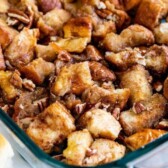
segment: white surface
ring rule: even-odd
[[[11,161],[10,159],[4,168],[31,168],[31,166],[21,157],[17,151],[13,148],[14,152],[14,156]],[[0,126],[0,133],[4,135],[5,137],[5,133],[1,128]]]

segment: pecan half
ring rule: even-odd
[[[47,107],[48,103],[48,97],[47,97],[40,99],[33,102],[33,104],[38,106],[40,112],[41,112]]]
[[[30,91],[33,91],[36,86],[33,82],[33,81],[25,78],[25,80],[24,78],[22,83],[24,87]]]
[[[141,102],[137,102],[133,104],[133,109],[132,107],[133,111],[134,112],[137,114],[138,114],[144,111],[145,109],[146,111],[146,108]]]
[[[9,17],[14,18],[17,20],[18,20],[23,23],[25,24],[29,24],[30,21],[28,16],[23,12],[19,10],[15,9],[9,9],[7,14],[8,14]]]
[[[114,109],[112,113],[113,117],[117,120],[119,120],[120,113],[121,111],[119,107],[118,107],[114,108]]]
[[[97,150],[95,149],[88,148],[86,151],[86,156],[89,157],[93,155],[97,154]]]
[[[160,121],[156,127],[157,129],[161,129],[168,130],[168,119],[164,119]]]

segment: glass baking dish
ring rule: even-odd
[[[4,112],[0,109],[0,125],[3,131],[5,131],[8,139],[11,144],[21,155],[33,168],[74,168],[78,166],[71,166],[56,160],[44,152],[26,135],[23,130],[21,130],[11,118]],[[156,148],[157,147],[163,144],[167,141],[168,141],[168,134],[165,134],[165,135],[147,145],[142,148],[135,151],[127,154],[121,159],[104,165],[98,166],[96,167],[103,168],[121,168],[128,167],[132,168],[135,166],[130,166],[132,161],[141,157],[145,155]]]

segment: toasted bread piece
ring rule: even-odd
[[[26,132],[31,139],[42,149],[46,152],[51,152],[53,146],[62,142],[71,132],[75,130],[74,119],[71,115],[69,111],[60,103],[57,100],[56,102],[52,104],[48,107],[41,113],[37,116],[33,122],[31,123],[26,131]]]
[[[141,113],[137,114],[134,111],[132,107],[130,110],[129,110],[122,112],[120,116],[120,124],[121,124],[124,131],[127,135],[131,135],[142,130],[144,128],[152,128],[165,114],[165,110],[167,101],[165,99],[162,95],[158,94],[154,94],[152,97],[147,100],[142,102],[142,103],[145,108]]]
[[[41,58],[36,58],[38,59],[35,59],[27,65],[22,68],[21,67],[21,71],[25,74],[25,76],[28,78],[32,80],[37,84],[42,84],[46,77],[50,75],[51,73],[55,73],[54,72],[55,67],[54,64],[46,61]]]
[[[66,159],[66,161],[68,164],[77,165],[81,166],[83,162],[84,157],[85,159],[86,152],[90,146],[93,141],[92,137],[88,130],[86,129],[80,131],[76,131],[72,133],[68,136],[68,144],[67,148],[63,151],[63,155]]]
[[[66,94],[67,93],[81,94],[85,89],[93,84],[93,81],[92,81],[89,67],[88,62],[81,62],[83,63],[78,63],[63,67],[58,75],[57,79],[53,85],[52,90],[53,93],[59,96],[62,96]]]
[[[111,52],[106,52],[105,58],[113,65],[119,69],[120,70],[128,70],[126,69],[136,64],[140,64],[145,66],[146,65],[145,58],[146,57],[142,56],[140,50],[137,48],[134,49],[128,48],[125,50],[117,53]]]
[[[126,11],[130,10],[138,6],[142,0],[124,0],[124,6]]]
[[[148,73],[143,66],[139,65],[135,65],[126,71],[122,73],[120,77],[121,81],[120,85],[121,85],[122,88],[129,88],[131,92],[131,94],[130,99],[132,104],[136,102],[138,102],[142,100],[146,100],[151,97],[152,93],[152,89],[149,83],[147,77],[148,79],[149,74]]]
[[[126,147],[114,141],[106,139],[96,139],[92,144],[90,148],[92,152],[89,157],[88,155],[84,160],[84,165],[87,166],[94,166],[103,164],[117,160],[123,157],[125,155]]]
[[[91,104],[93,105],[99,102],[106,104],[111,106],[111,108],[115,108],[115,106],[119,107],[122,110],[126,104],[129,98],[130,94],[130,90],[126,88],[124,89],[113,89],[111,90],[105,89],[101,87],[95,85],[88,88],[84,91],[82,95],[82,99],[89,104]]]
[[[127,47],[134,47],[144,45],[150,45],[154,43],[154,36],[151,31],[144,27],[140,25],[136,24],[128,27],[121,32],[120,35],[114,33],[110,33],[106,35],[102,43],[105,48],[110,51],[117,52],[124,50]]]
[[[0,44],[3,50],[4,49],[12,42],[12,40],[16,37],[14,36],[18,35],[18,32],[14,29],[10,27],[1,19],[0,20]]]
[[[105,138],[109,139],[114,140],[118,137],[118,135],[120,132],[121,128],[120,124],[111,114],[104,110],[98,109],[91,109],[83,114],[80,118],[78,122],[81,127],[83,128],[87,128],[95,138]]]
[[[71,15],[69,12],[63,9],[60,9],[56,8],[48,12],[44,15],[38,20],[37,26],[43,34],[44,35],[54,35],[56,34],[58,30],[62,28],[64,23],[68,21],[70,19]]]
[[[25,28],[16,36],[15,37],[10,45],[9,45],[5,51],[5,52],[4,56],[10,61],[11,65],[18,67],[16,68],[20,68],[25,65],[26,65],[33,60],[34,56],[34,50],[37,40],[37,38],[39,34],[39,30],[37,29],[31,29]]]
[[[73,18],[68,21],[64,26],[63,28],[64,32],[64,38],[80,37],[87,38],[88,38],[88,42],[92,41],[91,40],[92,27],[92,23],[90,17],[76,17],[78,18]]]
[[[168,43],[168,23],[162,23],[160,24],[156,27],[154,29],[154,35],[157,43],[159,44],[163,44],[167,45]]]
[[[47,45],[43,45],[37,44],[39,45],[36,45],[35,49],[36,55],[38,58],[42,58],[46,61],[51,61],[51,62],[55,60],[57,55],[55,54],[57,54],[53,48],[50,44],[46,46]]]
[[[147,68],[158,74],[160,74],[160,75],[165,73],[167,69],[168,65],[168,47],[166,46],[162,46],[154,45],[148,49],[146,54],[145,55],[146,68]]]
[[[2,90],[3,95],[6,101],[10,101],[9,102],[14,100],[18,95],[19,94],[17,88],[13,85],[12,84],[10,81],[10,80],[12,76],[12,72],[10,71],[5,71],[1,70],[0,73],[0,87]]]
[[[168,133],[167,131],[161,130],[157,129],[159,130],[153,129],[145,129],[132,135],[126,138],[124,139],[126,140],[124,140],[127,146],[133,151],[138,149],[151,142],[162,136],[167,133]]]
[[[135,22],[139,24],[149,28],[149,29],[153,29],[160,24],[159,23],[160,19],[165,16],[167,12],[167,8],[165,2],[164,4],[162,0],[142,0],[142,1],[137,11],[135,19]]]
[[[96,81],[114,81],[116,78],[114,72],[106,67],[107,66],[102,65],[102,64],[95,61],[91,61],[90,60],[89,65],[91,71],[92,79]]]
[[[59,50],[66,50],[68,52],[72,52],[79,53],[83,52],[86,47],[88,42],[88,38],[86,37],[80,37],[78,38],[72,38],[62,39],[64,38],[58,39],[55,43],[54,41],[54,45],[55,45],[59,48],[61,49]]]

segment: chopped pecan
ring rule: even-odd
[[[133,112],[136,112],[134,113],[138,114],[146,110],[146,108],[141,102],[137,102],[133,104],[133,109],[132,107]]]
[[[30,21],[28,16],[23,12],[19,10],[15,9],[9,9],[7,14],[8,14],[9,17],[14,18],[17,20],[18,20],[23,23],[25,24],[29,24]]]
[[[65,96],[65,99],[66,107],[71,110],[76,109],[74,110],[76,114],[80,114],[78,113],[79,109],[77,108],[76,107],[76,106],[81,104],[81,100],[78,98],[73,94],[69,94]]]
[[[36,107],[36,104],[39,108],[40,113],[41,112],[44,111],[45,107],[46,108],[48,104],[48,97],[44,97],[44,98],[34,101],[33,103]]]
[[[74,110],[78,115],[83,113],[84,110],[86,106],[86,103],[81,103],[83,104],[78,104],[75,106],[75,110]]]
[[[72,59],[70,54],[66,51],[60,51],[57,57],[59,60],[67,62],[71,61],[71,59]]]
[[[55,71],[57,76],[60,72],[62,67],[66,65],[66,63],[65,62],[60,60],[56,60],[55,63]]]
[[[23,86],[30,91],[33,91],[34,90],[36,86],[33,82],[34,81],[24,78],[22,82]]]
[[[120,113],[121,111],[119,107],[118,107],[114,108],[114,110],[112,112],[112,114],[116,120],[119,120]]]
[[[12,75],[10,81],[14,86],[18,88],[22,88],[22,78],[19,76],[21,75],[19,71],[17,70],[15,70]]]
[[[97,150],[95,149],[88,148],[86,152],[86,156],[89,157],[93,155],[97,154]]]
[[[96,49],[97,48],[92,45],[88,45],[85,50],[86,54],[88,59],[92,61],[99,61],[103,59],[103,57],[99,51],[100,50]]]
[[[102,9],[100,10],[96,10],[97,15],[104,19],[106,19],[111,15],[112,15],[111,11],[106,9]]]
[[[168,130],[168,119],[162,119],[156,126],[157,129],[161,129]]]
[[[93,61],[91,62],[89,62],[89,66],[91,71],[91,73],[93,80],[107,81],[112,80],[113,82],[116,78],[114,73],[109,69],[105,66],[100,63]]]

